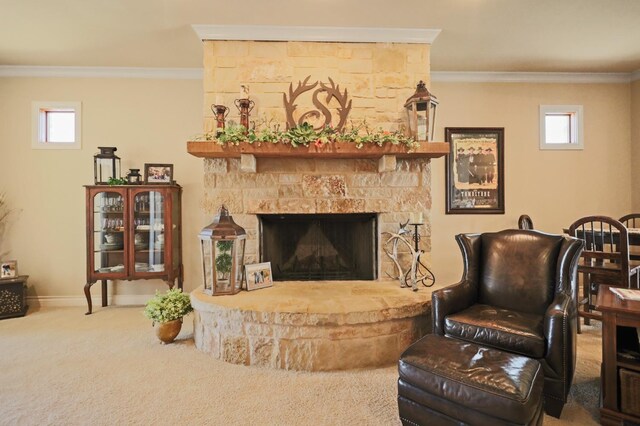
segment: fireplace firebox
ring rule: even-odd
[[[262,262],[271,262],[273,276],[274,280],[377,280],[377,214],[368,214],[277,214],[259,215],[260,225],[260,258]]]

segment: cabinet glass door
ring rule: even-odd
[[[135,194],[133,201],[133,218],[135,231],[134,236],[134,246],[135,272],[158,273],[164,273],[164,248],[165,241],[164,237],[165,223],[164,198],[163,193],[156,191],[143,191]]]
[[[93,200],[93,241],[94,271],[100,273],[125,273],[124,238],[125,223],[124,222],[124,199],[121,193],[104,191],[96,194]]]

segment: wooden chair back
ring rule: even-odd
[[[581,239],[585,242],[585,248],[582,254],[578,270],[589,275],[592,284],[608,284],[616,286],[629,288],[632,274],[636,272],[630,270],[628,229],[618,220],[604,216],[588,216],[577,220],[569,227],[569,235]]]
[[[585,242],[585,247],[578,265],[578,273],[582,275],[583,300],[578,297],[578,288],[575,289],[576,300],[583,309],[578,311],[579,316],[584,318],[585,325],[589,325],[591,319],[602,320],[602,315],[595,310],[595,300],[600,284],[608,284],[613,286],[629,288],[638,286],[639,267],[630,265],[628,229],[619,221],[605,216],[588,216],[577,220],[569,227],[568,234]],[[580,333],[580,322],[578,321],[578,333]]]
[[[518,228],[522,230],[533,230],[534,226],[531,218],[527,215],[521,215],[518,220]]]
[[[637,232],[636,230],[640,229],[640,213],[634,213],[623,216],[618,220],[625,225],[630,232],[633,231]],[[637,234],[633,234],[633,239],[630,234],[630,242],[629,253],[631,261],[640,261],[640,245],[637,245],[638,241],[640,238]]]
[[[624,216],[619,219],[620,222],[624,224],[627,228],[640,228],[640,213],[633,213]]]

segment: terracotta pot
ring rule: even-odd
[[[156,335],[160,341],[164,344],[168,343],[172,343],[179,333],[181,329],[182,323],[182,319],[175,320],[162,323],[156,323],[155,326]]]

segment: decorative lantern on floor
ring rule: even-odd
[[[244,229],[235,223],[227,208],[223,205],[212,223],[204,228],[199,235],[201,247],[204,277],[204,293],[214,296],[235,294],[239,292],[242,286],[244,263],[244,255],[246,239],[246,233]]]
[[[435,125],[435,115],[438,102],[435,96],[428,91],[424,82],[420,81],[417,86],[416,92],[412,96],[408,98],[404,106],[407,111],[410,134],[416,141],[433,141]]]
[[[94,155],[94,181],[96,185],[108,184],[110,178],[120,179],[120,158],[115,155],[116,147],[98,147],[100,152]]]

